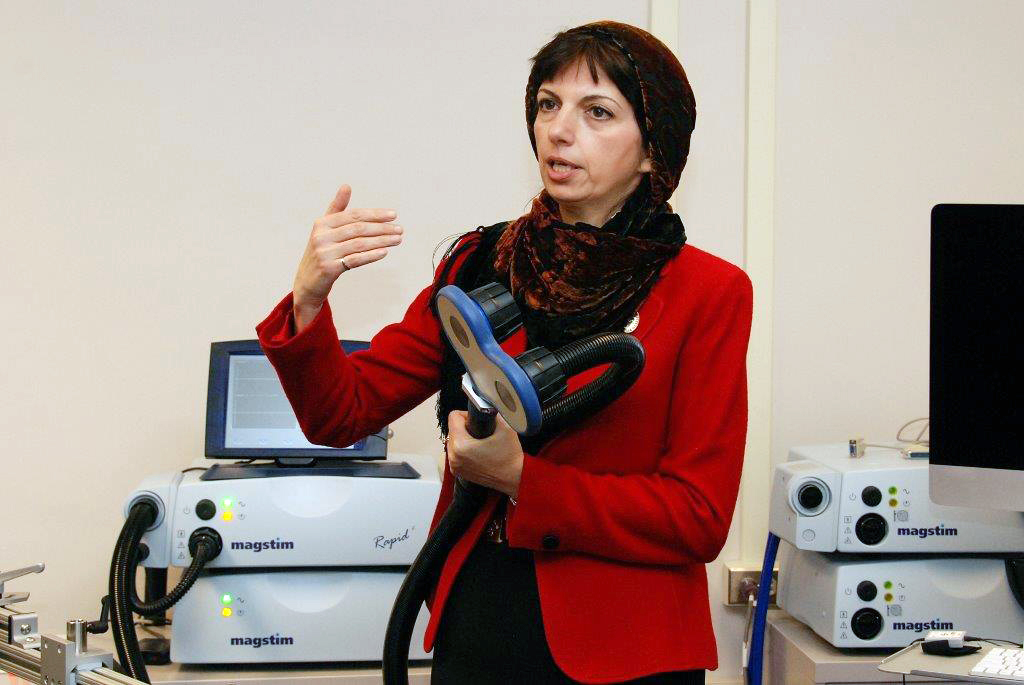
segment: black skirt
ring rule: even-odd
[[[474,547],[454,583],[445,605],[434,644],[431,684],[443,685],[528,683],[532,685],[571,685],[579,683],[566,675],[555,663],[545,639],[534,567],[533,553],[529,550],[509,547],[506,543],[496,544],[483,537]],[[655,674],[627,682],[636,685],[691,685],[705,683],[704,670]]]

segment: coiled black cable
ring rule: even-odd
[[[127,577],[129,583],[128,596],[132,610],[136,614],[148,617],[159,615],[167,611],[183,597],[197,580],[206,563],[216,556],[217,549],[215,543],[202,539],[198,544],[200,553],[194,555],[192,561],[182,574],[176,586],[165,596],[150,602],[143,601],[137,594],[134,570],[141,561],[141,556],[136,554],[132,564],[133,572],[129,573]]]
[[[384,685],[408,685],[408,656],[412,633],[422,604],[435,586],[442,567],[452,548],[465,532],[487,498],[488,488],[457,479],[452,502],[412,564],[400,589],[391,613],[386,631],[382,664]],[[642,344],[632,336],[620,333],[605,333],[587,337],[566,346],[555,353],[566,378],[603,363],[611,363],[610,367],[595,380],[567,396],[560,398],[543,409],[542,430],[556,430],[593,414],[619,397],[635,382],[643,368],[645,358]]]
[[[569,378],[584,370],[605,363],[612,364],[597,379],[570,394],[556,400],[543,409],[542,429],[549,433],[560,430],[570,423],[578,421],[597,412],[619,397],[635,382],[644,366],[645,354],[642,344],[634,336],[618,333],[601,333],[578,340],[552,353],[562,367],[565,377]]]
[[[170,608],[189,590],[206,564],[221,552],[221,542],[218,534],[210,528],[199,528],[190,536],[189,547],[193,560],[174,589],[164,597],[149,603],[138,600],[134,576],[141,557],[140,548],[141,540],[147,529],[155,522],[158,512],[156,504],[148,499],[143,499],[132,505],[114,549],[109,578],[109,592],[111,612],[110,621],[119,662],[129,676],[146,683],[150,683],[134,628],[133,611],[145,615],[157,614]]]

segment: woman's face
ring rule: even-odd
[[[542,83],[537,94],[538,110],[534,125],[540,174],[546,190],[559,205],[563,221],[571,224],[582,220],[599,228],[619,210],[639,183],[643,173],[652,170],[632,106],[602,69],[597,67],[598,81],[594,82],[585,63],[581,60],[562,69],[553,79]]]

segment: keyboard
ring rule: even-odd
[[[1003,682],[1008,683],[1019,682],[1024,683],[1024,649],[995,647],[987,652],[982,658],[970,671],[970,675],[984,677],[984,682]]]

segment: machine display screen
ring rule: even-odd
[[[206,418],[206,457],[218,459],[290,459],[289,464],[301,463],[294,460],[386,459],[388,426],[346,447],[332,447],[313,444],[304,435],[275,370],[256,340],[213,342],[211,346]],[[346,355],[368,348],[370,343],[346,340],[338,342]]]
[[[275,371],[267,357],[256,355],[232,355],[229,360],[225,435],[224,446],[230,448],[294,448],[325,449],[308,441],[303,434]]]

